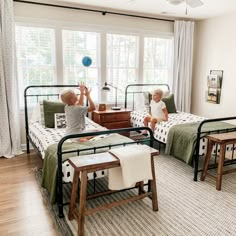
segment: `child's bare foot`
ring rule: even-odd
[[[142,134],[140,135],[149,136],[148,132],[145,130],[140,133]]]
[[[93,138],[93,136],[87,136],[89,137],[80,138],[79,141],[81,142],[85,142]]]
[[[80,137],[79,142],[85,142],[89,140],[86,138],[81,138]]]

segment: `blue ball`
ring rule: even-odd
[[[89,67],[92,63],[92,59],[90,57],[86,56],[84,56],[82,60],[82,63],[85,67]]]

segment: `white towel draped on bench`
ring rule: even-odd
[[[108,177],[109,189],[114,190],[118,190],[128,188],[134,186],[138,182],[147,180],[152,179],[151,160],[150,151],[146,148],[141,145],[132,145],[110,150],[110,153],[114,154],[120,161],[120,167],[108,169]]]

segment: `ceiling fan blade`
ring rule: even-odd
[[[185,0],[165,0],[170,4],[174,5],[178,5],[181,4],[183,2],[185,2]]]
[[[201,0],[186,0],[186,2],[189,6],[193,8],[198,7],[204,4],[203,3]]]

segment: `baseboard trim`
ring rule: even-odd
[[[21,148],[24,152],[26,149],[26,144],[21,144]]]
[[[26,144],[21,144],[21,147],[22,151],[26,151],[27,147],[26,149]],[[33,147],[30,143],[30,150],[33,150]]]

